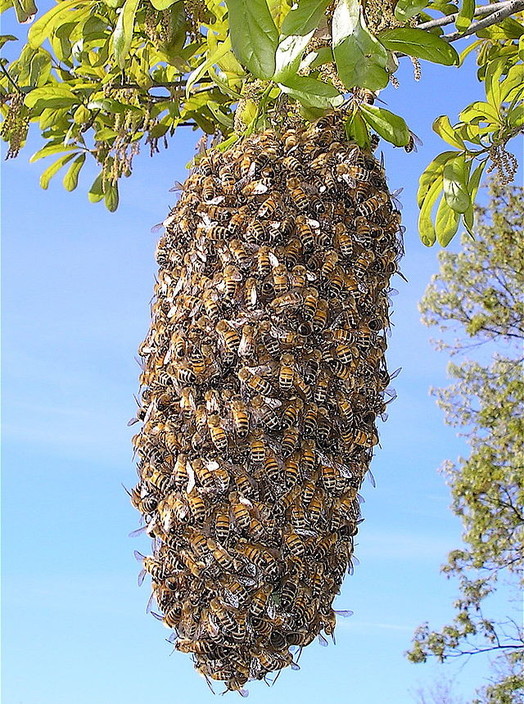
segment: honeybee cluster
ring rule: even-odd
[[[384,359],[389,303],[389,281],[401,253],[399,215],[388,192],[383,168],[373,155],[346,141],[340,120],[331,114],[308,128],[255,134],[224,154],[206,152],[183,187],[180,200],[168,217],[157,250],[158,272],[150,331],[139,349],[143,364],[139,413],[143,428],[134,438],[140,480],[132,493],[133,504],[143,513],[148,534],[153,538],[153,556],[141,558],[165,625],[172,629],[175,649],[191,654],[198,672],[244,694],[244,684],[293,664],[293,646],[304,647],[322,632],[332,635],[337,617],[331,605],[350,566],[360,516],[358,492],[378,440],[374,419],[385,410],[389,380]]]

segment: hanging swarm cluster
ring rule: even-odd
[[[342,123],[332,114],[308,128],[255,134],[224,154],[206,153],[186,182],[179,202],[169,215],[156,253],[159,266],[150,331],[139,352],[143,360],[141,407],[137,417],[144,425],[134,439],[140,480],[131,498],[142,513],[153,541],[153,556],[141,558],[153,581],[153,590],[164,624],[173,630],[175,649],[192,654],[196,669],[208,678],[224,681],[228,689],[242,691],[245,683],[294,664],[290,647],[307,645],[321,632],[333,634],[336,616],[331,604],[350,565],[360,514],[358,492],[378,441],[374,418],[385,410],[389,380],[385,360],[389,281],[400,255],[399,216],[388,192],[383,169],[374,156],[345,141]]]

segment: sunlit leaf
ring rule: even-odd
[[[112,36],[112,49],[118,65],[123,68],[132,43],[135,18],[136,12],[138,8],[139,0],[126,0],[120,12],[115,30]]]
[[[437,240],[441,246],[446,247],[451,241],[457,232],[460,219],[460,214],[451,208],[443,196],[438,206],[435,221],[435,228]]]
[[[28,32],[28,44],[34,48],[40,46],[43,42],[59,24],[68,19],[72,19],[73,13],[69,12],[78,6],[87,3],[94,4],[93,0],[66,0],[65,2],[61,2],[38,19],[30,28]]]
[[[417,195],[417,203],[420,208],[421,206],[436,180],[440,179],[440,184],[442,181],[443,169],[448,160],[457,156],[457,151],[446,151],[434,158],[422,173],[419,179],[419,185]]]
[[[268,79],[273,76],[275,69],[275,55],[278,43],[279,33],[270,13],[266,0],[226,0],[228,11],[230,34],[233,51],[238,60],[258,78]]]
[[[278,45],[276,53],[276,64],[274,78],[275,81],[285,81],[286,77],[296,75],[301,62],[303,52],[313,36],[313,32],[306,35],[291,35],[283,38]]]
[[[459,149],[464,149],[464,142],[459,138],[451,125],[448,116],[438,116],[433,123],[433,130],[443,139],[449,144]]]
[[[401,28],[389,29],[384,31],[379,34],[379,38],[386,48],[393,52],[398,52],[436,63],[450,66],[459,63],[459,56],[455,49],[447,42],[434,34],[424,30],[408,27],[399,27]]]
[[[322,108],[336,107],[343,103],[344,98],[335,87],[311,77],[295,76],[288,79],[285,84],[280,84],[282,91],[290,95],[298,100],[305,106]]]
[[[63,184],[66,190],[71,191],[75,190],[78,184],[78,180],[80,171],[84,163],[86,158],[86,154],[80,154],[73,162],[67,171],[63,179]]]
[[[403,118],[383,108],[372,105],[361,104],[361,110],[364,114],[364,118],[373,129],[382,137],[396,146],[406,146],[410,140],[410,133],[407,125]]]
[[[317,28],[331,0],[299,0],[286,16],[282,25],[281,33],[285,35],[306,35]]]
[[[397,20],[401,22],[405,22],[425,8],[427,4],[427,0],[399,0],[395,7],[394,13]]]
[[[471,200],[468,183],[469,179],[469,162],[466,162],[464,155],[460,155],[446,162],[443,172],[443,186],[444,196],[449,207],[459,213],[463,213],[471,206]]]
[[[357,86],[373,90],[380,90],[388,84],[389,78],[385,68],[387,61],[387,52],[385,48],[367,29],[363,15],[362,8],[358,0],[339,0],[334,12],[332,22],[332,44],[339,77],[348,89]]]
[[[432,218],[432,213],[433,207],[438,197],[442,190],[442,177],[438,177],[432,181],[430,188],[426,193],[420,209],[418,224],[420,238],[424,245],[431,246],[436,242],[436,233]]]
[[[457,30],[462,32],[467,29],[470,25],[474,15],[475,7],[475,0],[462,0],[462,6],[456,19],[455,24]]]
[[[54,162],[41,174],[40,179],[40,186],[45,190],[47,190],[50,181],[53,176],[67,163],[74,157],[77,152],[70,154],[66,154],[60,157]]]

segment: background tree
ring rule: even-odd
[[[482,173],[490,158],[508,181],[515,175],[515,159],[504,146],[524,125],[522,99],[524,88],[522,0],[480,5],[471,0],[456,2],[409,0],[390,1],[328,0],[189,0],[66,0],[59,3],[30,26],[27,43],[13,61],[1,59],[0,96],[5,119],[0,133],[9,143],[8,157],[15,157],[24,143],[30,122],[38,124],[46,145],[31,157],[32,162],[51,155],[56,159],[40,176],[43,189],[65,165],[64,188],[74,190],[85,159],[94,158],[101,170],[88,192],[92,201],[104,200],[110,210],[117,209],[119,177],[131,175],[133,157],[145,143],[153,155],[182,125],[201,129],[225,150],[241,137],[269,126],[286,125],[299,118],[308,121],[335,107],[345,108],[347,137],[368,148],[372,132],[410,152],[416,141],[403,118],[371,103],[389,84],[398,85],[395,73],[403,56],[413,60],[416,79],[420,76],[420,59],[448,66],[458,66],[471,51],[478,51],[478,77],[486,90],[486,99],[464,107],[454,125],[447,116],[437,116],[433,127],[449,147],[433,160],[421,177],[418,202],[421,209],[419,227],[424,244],[448,244],[462,222],[471,231],[475,198]],[[2,11],[14,8],[20,22],[28,21],[38,13],[33,0],[3,0]],[[451,44],[461,38],[467,42],[460,56]],[[2,35],[2,45],[17,38],[12,35]]]
[[[464,655],[491,652],[496,655],[498,673],[477,701],[498,703],[515,702],[524,695],[524,679],[520,670],[524,654],[524,636],[522,627],[511,615],[510,603],[506,619],[497,616],[490,599],[503,584],[517,590],[522,583],[524,508],[524,382],[522,376],[524,325],[524,247],[520,230],[524,215],[524,195],[521,188],[509,189],[494,181],[490,185],[491,200],[488,207],[479,209],[480,220],[475,239],[464,236],[461,253],[440,253],[440,273],[434,276],[420,305],[423,323],[445,330],[445,340],[439,340],[438,345],[454,354],[473,351],[476,359],[449,364],[449,373],[456,380],[453,385],[437,392],[438,403],[445,412],[447,423],[462,430],[471,448],[469,457],[446,463],[444,469],[453,497],[452,509],[462,521],[464,546],[450,553],[444,572],[459,579],[460,595],[454,605],[456,613],[453,623],[433,632],[426,623],[418,629],[409,658],[415,662],[423,662],[432,655],[441,661]]]

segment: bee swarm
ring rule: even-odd
[[[389,379],[384,360],[389,304],[389,282],[401,253],[400,218],[388,192],[383,168],[372,154],[345,140],[342,122],[332,114],[307,128],[255,134],[224,153],[207,152],[185,184],[179,201],[164,223],[165,230],[157,249],[158,272],[150,331],[140,348],[143,365],[139,414],[143,427],[134,438],[140,481],[131,494],[133,503],[144,516],[148,533],[154,540],[152,557],[139,557],[152,577],[153,594],[177,650],[191,653],[196,669],[207,678],[224,681],[227,688],[245,693],[244,684],[295,663],[289,648],[306,646],[321,633],[333,634],[336,618],[332,603],[352,562],[353,543],[360,517],[358,492],[378,441],[374,418],[385,410]]]

